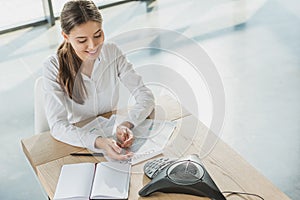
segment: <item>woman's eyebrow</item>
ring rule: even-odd
[[[94,34],[96,34],[101,31],[103,30],[101,28],[97,30]]]
[[[85,36],[80,36],[76,37],[76,39],[84,39],[88,37]],[[97,30],[94,34],[94,35],[102,31],[101,27],[100,29]]]

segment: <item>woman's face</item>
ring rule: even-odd
[[[78,56],[84,61],[90,60],[94,60],[99,56],[103,42],[104,42],[104,34],[102,30],[102,24],[98,22],[93,21],[89,21],[85,23],[77,26],[76,26],[71,30],[69,35],[65,34],[64,32],[62,33],[64,37],[72,46]]]

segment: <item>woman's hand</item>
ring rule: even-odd
[[[122,154],[122,149],[121,147],[117,145],[117,143],[114,139],[110,138],[106,138],[98,137],[95,142],[95,147],[98,148],[105,150],[107,155],[111,158],[119,160],[126,160],[132,157],[133,153],[128,151],[124,154]]]
[[[131,146],[132,145],[134,140],[134,136],[133,136],[132,132],[128,126],[124,125],[124,123],[120,124],[122,125],[117,126],[116,132],[116,136],[118,140],[118,145],[123,148],[127,148]]]

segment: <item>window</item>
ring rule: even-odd
[[[0,11],[1,15],[0,20],[0,30],[3,30],[22,25],[38,21],[45,19],[42,0],[7,0],[5,1],[1,1]]]

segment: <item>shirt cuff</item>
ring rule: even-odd
[[[95,147],[95,142],[98,137],[102,137],[101,135],[97,134],[87,134],[83,137],[85,138],[82,138],[85,149],[86,148],[94,152],[98,152],[96,153],[100,152],[99,153],[103,151],[104,150]]]

